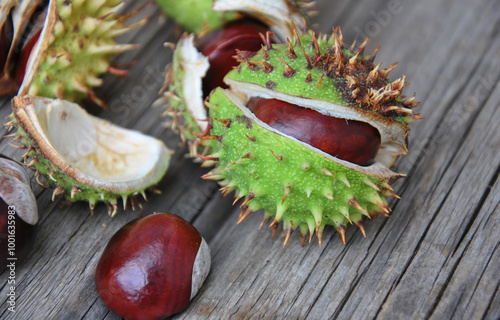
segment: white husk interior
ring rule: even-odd
[[[78,171],[80,177],[72,177],[81,182],[82,178],[93,180],[93,186],[110,188],[117,187],[123,191],[127,190],[142,189],[158,179],[158,175],[165,171],[171,153],[161,141],[136,131],[121,128],[106,121],[92,116],[76,104],[57,99],[33,98],[34,103],[27,107],[29,116],[35,129],[54,150],[74,169]]]
[[[199,290],[208,275],[210,270],[211,262],[210,250],[205,240],[202,237],[202,241],[198,250],[193,267],[191,287],[191,292],[190,301],[194,297]]]
[[[203,101],[202,80],[210,66],[207,57],[206,57],[198,51],[194,45],[194,36],[190,35],[189,37],[184,37],[180,42],[180,54],[182,58],[181,64],[184,72],[184,76],[182,79],[182,85],[186,106],[191,113],[201,131],[204,131],[207,125],[207,121],[205,121],[208,117]]]
[[[225,90],[226,96],[237,106],[244,112],[244,114],[258,124],[277,134],[284,136],[312,149],[330,159],[354,170],[375,177],[395,177],[400,175],[388,169],[394,162],[392,153],[399,150],[398,155],[401,155],[401,147],[405,150],[404,143],[399,136],[386,128],[381,124],[368,122],[377,128],[381,134],[381,147],[377,155],[373,164],[369,166],[360,166],[334,157],[292,137],[282,133],[276,130],[257,118],[246,106],[246,102],[252,97],[260,97],[268,99],[277,99],[298,105],[302,107],[313,109],[324,114],[344,119],[356,120],[366,122],[366,119],[362,119],[348,108],[325,102],[295,97],[263,88],[259,86],[246,83],[242,86],[239,82],[226,78],[226,83],[230,85],[231,91]],[[381,161],[391,162],[389,165]]]
[[[293,28],[292,21],[299,30],[303,30],[303,16],[300,14],[291,12],[286,0],[215,0],[213,8],[214,11],[233,11],[246,13],[258,19],[266,24],[279,38],[284,40],[288,37],[293,37]]]

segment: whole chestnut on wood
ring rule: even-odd
[[[186,308],[190,299],[194,297],[208,274],[210,267],[210,254],[208,246],[204,240],[193,226],[178,216],[168,213],[156,213],[131,221],[114,234],[104,250],[97,266],[95,278],[97,290],[101,298],[108,308],[118,315],[127,319],[163,319]]]
[[[377,129],[367,123],[359,121],[342,119],[325,115],[314,110],[305,108],[289,103],[275,99],[251,98],[247,105],[250,110],[261,120],[280,132],[295,138],[340,159],[348,161],[363,166],[367,166],[372,164],[379,149],[381,142],[380,134]]]

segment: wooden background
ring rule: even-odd
[[[427,119],[411,124],[410,153],[398,161],[396,170],[409,176],[393,186],[402,199],[390,202],[393,211],[390,218],[381,217],[365,223],[367,239],[354,227],[347,228],[347,245],[342,245],[333,228],[325,229],[322,248],[315,242],[301,247],[298,233],[293,234],[286,247],[282,249],[282,239],[272,239],[270,230],[256,229],[263,215],[257,212],[237,226],[238,208],[231,205],[232,197],[221,197],[216,183],[199,179],[207,170],[185,158],[186,149],[179,145],[179,139],[163,126],[162,109],[150,107],[161,87],[163,68],[171,60],[172,50],[163,47],[164,41],[174,41],[179,34],[173,22],[162,20],[154,3],[145,10],[154,16],[148,25],[125,36],[120,40],[143,44],[141,48],[116,58],[116,64],[139,59],[126,79],[106,75],[105,85],[96,91],[108,104],[108,110],[89,107],[94,114],[125,127],[137,129],[160,138],[176,151],[166,180],[160,185],[163,195],[151,195],[142,212],[125,211],[110,219],[105,205],[99,205],[92,217],[85,202],[61,208],[62,198],[51,201],[52,191],[44,191],[34,183],[40,215],[36,244],[27,261],[16,270],[16,314],[7,311],[7,272],[0,274],[0,318],[5,319],[119,319],[102,304],[95,289],[94,271],[102,250],[113,233],[133,218],[157,211],[170,211],[193,223],[207,240],[212,252],[212,269],[205,284],[186,310],[173,319],[497,319],[500,315],[500,231],[500,107],[500,2],[496,0],[334,0],[317,1],[318,15],[312,19],[319,31],[330,32],[333,26],[341,25],[347,43],[370,36],[369,51],[382,44],[377,60],[385,66],[399,60],[392,78],[405,74],[411,85],[406,89],[407,96],[415,92],[422,103],[418,109]],[[17,157],[22,154],[2,140],[0,152]],[[9,98],[0,99],[2,118],[11,112]],[[127,2],[127,10],[142,1]]]

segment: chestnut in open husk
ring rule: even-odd
[[[260,34],[264,34],[268,31],[267,27],[253,20],[247,19],[243,19],[229,23],[222,28],[212,31],[198,40],[197,47],[202,54],[208,58],[210,66],[202,82],[203,94],[206,98],[211,91],[217,87],[228,88],[223,82],[224,76],[234,67],[240,63],[234,57],[238,50],[256,51],[260,49],[263,44]]]
[[[372,164],[380,146],[380,134],[375,128],[364,122],[344,119],[328,116],[311,109],[303,108],[293,104],[275,99],[251,98],[248,103],[247,106],[258,118],[277,130],[295,138],[340,159],[364,166]]]
[[[320,246],[324,229],[328,224],[336,229],[342,242],[346,244],[346,227],[351,224],[357,225],[364,236],[363,217],[374,218],[378,215],[388,216],[390,208],[385,196],[398,198],[390,185],[406,175],[391,171],[396,160],[408,152],[409,124],[423,118],[412,109],[419,105],[414,96],[407,97],[402,93],[407,84],[405,76],[391,82],[387,75],[397,66],[393,63],[384,69],[374,62],[378,47],[372,55],[364,55],[367,39],[357,50],[355,44],[346,47],[340,29],[335,28],[332,35],[316,34],[312,31],[302,34],[297,33],[284,44],[267,42],[259,52],[240,51],[237,58],[241,63],[223,78],[229,89],[214,89],[205,103],[209,111],[208,129],[199,138],[210,141],[211,153],[203,156],[205,166],[215,167],[202,178],[219,181],[224,194],[234,191],[236,199],[244,198],[239,223],[254,212],[264,209],[263,226],[270,218],[273,235],[281,222],[286,244],[294,230],[299,230],[302,244],[316,233]],[[324,128],[329,128],[329,133],[322,132]]]
[[[133,220],[113,235],[103,252],[96,269],[96,274],[95,278],[97,290],[101,298],[108,308],[118,315],[128,319],[161,319],[184,310],[191,299],[195,296],[209,272],[210,266],[210,253],[207,244],[194,227],[186,221],[175,215],[168,213],[156,213]]]
[[[237,1],[225,0],[214,2],[213,10],[219,12],[232,12],[237,14],[229,20],[219,21],[220,23],[195,35],[185,35],[174,45],[170,44],[174,49],[173,62],[167,66],[165,85],[161,92],[161,96],[154,105],[167,105],[165,115],[171,117],[170,125],[172,129],[180,134],[181,139],[189,145],[190,156],[194,158],[206,156],[209,152],[210,147],[206,140],[197,138],[208,130],[207,124],[208,112],[204,105],[203,101],[213,89],[220,87],[227,88],[223,81],[224,76],[239,63],[234,57],[243,52],[257,52],[265,42],[286,42],[286,36],[292,36],[295,31],[305,29],[305,16],[310,10],[309,1],[302,1],[280,0],[275,1],[257,0],[249,0]],[[188,21],[196,20],[197,14],[193,13],[186,17]],[[188,4],[178,1],[171,4],[177,7],[182,7]],[[179,21],[178,16],[172,16],[186,27],[185,21]],[[169,12],[173,15],[174,8],[169,8]],[[205,0],[200,0],[196,3],[205,3]]]

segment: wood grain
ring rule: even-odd
[[[185,157],[186,149],[175,134],[165,127],[161,108],[150,107],[161,87],[164,67],[171,60],[172,50],[162,47],[165,41],[174,42],[179,33],[173,22],[160,19],[159,9],[153,4],[146,9],[154,15],[147,26],[121,37],[121,41],[143,44],[141,48],[116,58],[116,64],[139,59],[125,79],[108,75],[97,93],[110,106],[105,111],[90,105],[92,113],[122,126],[135,129],[160,138],[176,151],[166,179],[161,184],[162,195],[151,195],[142,212],[122,211],[111,220],[104,205],[98,206],[92,217],[84,202],[61,208],[61,198],[51,201],[52,192],[43,190],[33,182],[41,217],[35,247],[27,261],[16,270],[16,314],[7,311],[8,273],[0,274],[0,318],[5,319],[120,319],[104,306],[97,294],[94,282],[95,266],[106,243],[116,230],[135,217],[157,211],[171,211],[192,222],[207,240],[212,251],[212,270],[205,284],[186,310],[172,319],[500,319],[500,180],[500,108],[500,2],[493,0],[382,0],[338,1],[318,0],[319,14],[310,21],[322,32],[331,32],[332,27],[340,25],[347,43],[370,36],[369,51],[381,44],[377,59],[385,66],[400,61],[391,77],[406,75],[410,85],[405,89],[407,95],[415,93],[422,104],[418,109],[427,119],[411,124],[410,153],[399,160],[395,170],[409,175],[394,186],[401,199],[390,203],[393,210],[390,218],[383,217],[365,222],[367,239],[354,227],[347,228],[347,245],[342,245],[333,228],[325,229],[322,248],[313,243],[300,247],[299,234],[293,234],[286,247],[282,248],[282,239],[272,239],[270,230],[258,229],[263,213],[256,212],[237,226],[238,206],[233,207],[231,196],[221,197],[217,184],[199,177],[208,171]],[[22,153],[1,140],[0,152],[19,158]],[[10,114],[10,100],[4,97],[0,102],[0,118]],[[128,1],[127,8],[142,1]]]

